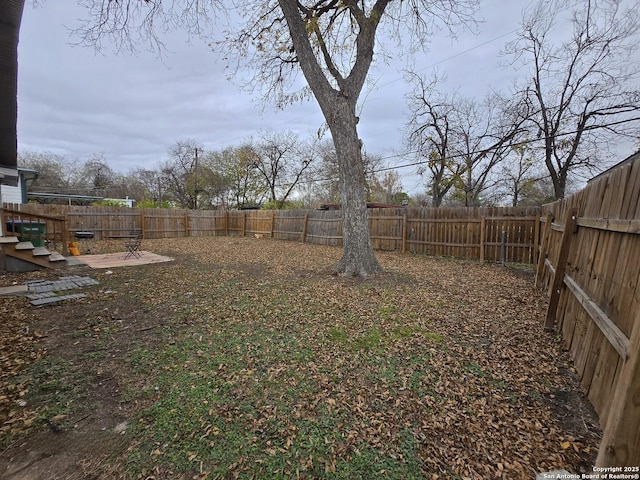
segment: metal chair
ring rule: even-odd
[[[129,259],[130,257],[139,258],[142,256],[142,252],[140,250],[142,239],[142,234],[138,234],[134,237],[133,237],[125,242],[124,245],[127,250],[127,253],[125,257],[125,260]]]

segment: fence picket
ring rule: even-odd
[[[583,388],[599,416],[603,434],[596,463],[598,467],[640,465],[640,405],[637,401],[637,393],[640,388],[640,298],[637,293],[640,286],[640,210],[640,153],[636,153],[618,166],[587,185],[585,189],[563,200],[544,207],[546,218],[536,278],[538,286],[549,288],[552,295],[560,277],[568,287],[561,292],[556,311],[558,326],[568,347]],[[561,218],[572,210],[576,211],[577,231],[565,263],[568,267],[565,275],[560,276],[558,271],[561,265],[553,265],[552,261],[563,251],[562,242],[568,229],[547,228],[550,217]]]

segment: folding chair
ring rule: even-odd
[[[142,240],[142,234],[139,234],[134,237],[128,240],[124,244],[125,248],[127,249],[127,253],[125,257],[125,261],[131,257],[140,258],[142,255],[140,248]]]

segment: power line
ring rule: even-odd
[[[605,125],[595,125],[583,128],[583,132],[586,131],[609,128],[618,125],[636,121],[640,121],[640,116],[632,118],[609,123]],[[375,173],[390,170],[397,168],[404,168],[424,164],[429,161],[419,161],[407,164],[395,165],[397,166],[381,168],[372,172]],[[511,147],[545,141],[545,138],[538,138],[534,139],[528,139],[508,144],[506,144],[507,147]],[[418,153],[420,152],[417,150],[382,157],[382,160],[401,157]],[[476,155],[483,152],[481,151],[477,152],[472,152],[464,154],[454,154],[446,156],[449,159],[459,158],[470,155]],[[574,131],[559,133],[554,136],[556,137],[561,137],[578,134],[580,131],[575,129]]]
[[[413,162],[375,169],[366,173],[377,173],[404,168],[414,167],[428,163],[428,160],[421,160]],[[636,121],[640,121],[640,117],[636,117],[609,123],[604,125],[595,125],[587,127],[582,131],[586,131],[609,128],[613,126]],[[538,138],[534,139],[528,139],[504,145],[507,147],[512,147],[546,141],[544,138]],[[408,151],[384,157],[380,160],[385,160],[395,158],[399,158],[420,153],[416,150],[414,151]],[[332,181],[336,181],[337,177],[327,177],[320,179],[309,179],[298,183],[308,183]],[[471,155],[476,155],[483,152],[482,151],[460,154],[453,154],[446,157],[448,159],[453,159],[460,158]],[[556,134],[555,137],[562,137],[577,134],[579,130],[564,132]]]
[[[423,67],[414,72],[417,73],[430,69],[448,61],[456,58],[473,51],[503,38],[511,35],[518,32],[519,28],[506,33],[500,35],[462,51]],[[379,87],[384,87],[404,79],[403,77],[399,77],[395,79],[383,84],[379,85]]]
[[[441,64],[459,57],[503,38],[511,35],[517,32],[520,29],[515,29],[511,31],[492,38],[483,42],[461,51],[418,69],[415,73],[418,73],[437,66]],[[319,113],[317,109],[316,111],[273,125],[272,128],[276,128],[280,127],[303,120]],[[245,139],[246,135],[241,137],[237,137],[213,144],[212,146],[225,145],[235,141]],[[376,86],[377,89],[388,86],[392,84],[403,80],[402,75],[385,83]]]

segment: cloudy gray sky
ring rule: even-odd
[[[115,171],[125,172],[134,167],[152,168],[165,157],[169,147],[179,139],[193,138],[213,150],[236,144],[264,130],[291,130],[303,136],[313,135],[324,122],[314,99],[291,106],[282,111],[262,107],[255,97],[226,80],[224,66],[202,41],[194,40],[189,44],[185,35],[178,32],[165,37],[168,50],[162,60],[154,53],[123,54],[97,53],[93,49],[73,45],[77,40],[68,31],[87,13],[73,1],[58,2],[48,1],[38,8],[25,7],[19,47],[19,100],[18,133],[19,150],[49,151],[83,160],[100,153]],[[499,54],[505,43],[514,37],[523,10],[530,1],[485,0],[478,16],[484,19],[478,35],[467,33],[454,40],[443,35],[435,37],[428,54],[415,58],[415,68],[427,76],[436,68],[448,76],[448,87],[461,90],[461,94],[482,97],[491,89],[508,88],[515,74],[514,70],[501,67]],[[360,135],[370,153],[382,155],[390,166],[405,163],[402,131],[407,115],[403,74],[397,69],[405,63],[397,60],[392,66],[378,65],[370,74],[371,83],[364,94],[360,125]],[[418,194],[414,168],[397,170],[403,177],[406,189]]]

